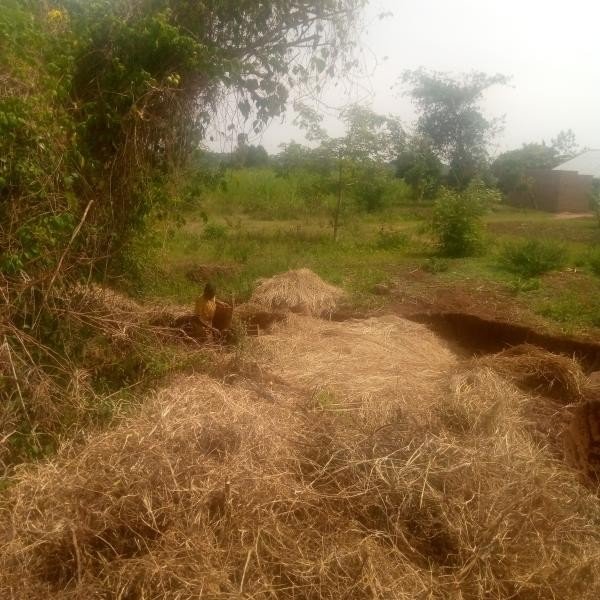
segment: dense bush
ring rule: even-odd
[[[45,430],[60,431],[62,417],[41,422],[34,407],[42,399],[56,406],[72,384],[80,362],[67,343],[74,338],[83,345],[99,326],[76,301],[74,290],[91,280],[141,269],[146,252],[133,239],[156,217],[161,219],[163,243],[171,234],[187,204],[196,204],[204,182],[199,175],[189,186],[171,188],[173,172],[184,170],[191,150],[198,147],[219,99],[226,90],[235,90],[239,112],[256,131],[284,110],[291,86],[317,84],[340,69],[348,69],[354,43],[353,23],[364,0],[321,0],[293,3],[283,0],[268,2],[191,2],[184,0],[0,0],[0,280],[4,304],[0,322],[4,343],[0,360],[0,408],[10,407],[11,417],[0,411],[0,440],[20,429],[43,435]]]
[[[464,191],[460,191],[444,188],[434,206],[433,223],[433,229],[441,254],[451,257],[463,257],[475,254],[481,248],[482,236],[482,218],[490,204],[498,199],[498,193],[488,188],[480,181],[474,179]]]
[[[506,270],[516,275],[527,278],[536,277],[548,272],[559,268],[564,265],[566,257],[566,249],[553,241],[542,241],[534,239],[507,243],[503,247],[499,258],[501,266]]]

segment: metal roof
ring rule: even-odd
[[[588,150],[568,161],[554,168],[554,170],[561,171],[575,171],[582,175],[592,176],[596,178],[600,178],[600,150]]]

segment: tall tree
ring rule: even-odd
[[[284,111],[291,88],[313,86],[351,65],[354,41],[353,24],[365,0],[272,0],[268,2],[249,0],[190,1],[186,0],[61,0],[69,10],[79,42],[75,55],[71,95],[80,125],[79,136],[92,163],[101,169],[86,176],[105,181],[107,171],[111,174],[110,192],[120,196],[110,207],[110,215],[115,217],[114,232],[125,234],[130,230],[130,218],[145,208],[144,195],[135,193],[139,189],[140,177],[155,176],[157,168],[166,169],[186,155],[202,138],[219,99],[226,93],[235,93],[239,111],[256,131]]]
[[[390,173],[392,163],[404,146],[405,134],[400,122],[396,117],[379,115],[368,107],[360,105],[352,105],[341,111],[340,118],[345,126],[345,135],[334,138],[330,137],[321,125],[324,116],[313,109],[301,105],[296,107],[299,114],[297,122],[307,133],[307,137],[312,141],[320,141],[320,145],[313,151],[314,155],[319,156],[323,164],[335,165],[336,177],[335,191],[337,198],[333,216],[333,237],[337,239],[346,190],[352,186],[355,196],[364,209],[371,212],[380,206],[384,190],[381,179]]]
[[[2,0],[0,31],[10,32],[0,40],[0,69],[11,86],[0,85],[0,112],[10,112],[11,118],[0,124],[0,194],[4,204],[0,226],[0,251],[10,248],[9,267],[16,273],[23,270],[36,279],[35,270],[47,269],[53,255],[62,256],[62,245],[89,207],[78,236],[82,265],[118,253],[145,218],[154,201],[148,189],[184,160],[202,139],[222,96],[235,93],[240,114],[257,130],[283,111],[292,88],[317,86],[327,78],[351,68],[357,15],[367,0],[147,0],[56,0],[50,4],[33,0]],[[35,252],[24,246],[25,236],[18,232],[25,221],[34,228],[60,227],[60,235],[40,236]],[[61,264],[68,266],[67,254]]]
[[[489,143],[498,132],[501,126],[501,120],[488,118],[484,115],[481,104],[484,94],[490,87],[507,83],[507,78],[502,75],[489,76],[479,71],[456,78],[444,73],[421,70],[405,72],[402,78],[403,84],[408,87],[407,92],[415,104],[419,115],[416,127],[418,135],[427,140],[440,159],[446,162],[450,168],[450,184],[462,188],[484,167],[488,159],[488,151]]]

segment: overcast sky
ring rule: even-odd
[[[345,84],[330,89],[325,98],[327,104],[341,106],[350,100],[359,100],[371,105],[376,112],[397,114],[409,127],[414,117],[411,104],[393,84],[405,69],[424,68],[457,73],[476,70],[491,74],[501,73],[512,77],[511,87],[491,89],[483,105],[490,116],[505,116],[505,131],[499,136],[495,152],[518,147],[525,142],[549,140],[563,129],[573,129],[580,145],[600,149],[600,2],[596,0],[377,0],[372,0],[366,13],[362,55],[365,71],[369,73],[350,89]],[[273,153],[283,141],[304,141],[302,133],[292,126],[293,114],[290,110],[283,123],[275,121],[256,143],[262,143]],[[340,130],[333,117],[327,117],[326,128],[335,134]],[[394,15],[382,20],[376,18],[380,13],[389,11]]]

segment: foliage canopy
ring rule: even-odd
[[[501,123],[498,119],[490,119],[484,115],[480,105],[483,95],[491,86],[507,84],[508,80],[504,75],[490,76],[480,72],[476,72],[455,78],[443,73],[421,70],[404,72],[402,80],[418,111],[417,134],[427,140],[439,158],[447,163],[450,168],[450,182],[454,187],[463,188],[477,174],[481,172],[488,158],[488,144],[499,130]]]

